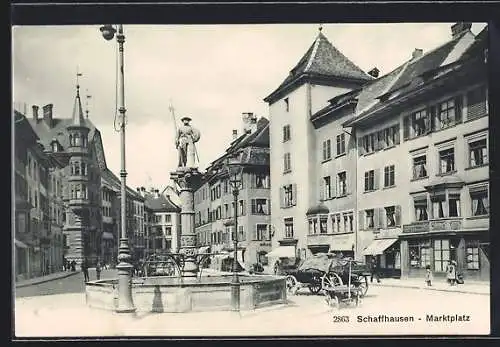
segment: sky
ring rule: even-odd
[[[177,165],[177,154],[174,143],[175,125],[168,105],[173,104],[177,121],[184,116],[192,117],[192,125],[201,131],[201,140],[196,144],[202,170],[225,151],[231,141],[233,128],[242,133],[242,112],[252,112],[259,117],[268,117],[268,105],[262,100],[276,89],[312,44],[318,33],[319,24],[281,24],[239,25],[124,25],[126,41],[124,50],[125,82],[125,106],[127,111],[126,146],[127,185],[133,188],[143,186],[163,187],[171,183],[170,174]],[[118,175],[120,168],[120,135],[113,129],[116,105],[117,40],[107,41],[102,38],[98,26],[81,26],[18,26],[13,28],[13,102],[26,105],[30,117],[32,105],[54,104],[54,117],[71,118],[75,95],[76,73],[81,72],[80,82],[83,105],[89,109],[89,117],[101,133],[108,168]],[[427,52],[451,39],[451,23],[382,23],[378,24],[323,24],[322,32],[334,46],[365,72],[377,67],[383,76],[410,58],[414,48],[420,48]],[[478,34],[487,24],[474,23],[471,31]]]

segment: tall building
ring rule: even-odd
[[[172,202],[169,195],[161,194],[158,189],[152,188],[149,192],[143,187],[137,189],[145,199],[144,210],[147,212],[144,218],[145,222],[145,227],[146,233],[145,238],[147,254],[153,254],[159,252],[163,252],[178,253],[180,245],[180,214],[181,210],[179,206]]]
[[[14,151],[14,189],[15,203],[14,207],[15,221],[15,230],[14,234],[16,279],[25,279],[39,276],[62,270],[63,257],[65,241],[62,229],[64,207],[61,200],[62,189],[60,174],[62,163],[44,151],[43,147],[39,142],[39,138],[30,125],[26,117],[18,111],[14,111],[14,119],[15,127],[14,136],[15,140]]]
[[[54,118],[52,103],[43,107],[43,117],[39,117],[37,105],[33,107],[33,117],[29,122],[43,145],[45,151],[62,163],[63,167],[61,175],[64,207],[56,206],[56,210],[62,209],[64,224],[64,232],[67,241],[66,258],[71,261],[75,260],[79,265],[85,257],[91,262],[95,262],[100,255],[100,245],[102,225],[101,210],[100,172],[106,168],[106,164],[100,134],[88,118],[84,118],[79,91],[79,85],[77,85],[72,118]]]
[[[389,275],[395,274],[404,278],[424,276],[426,266],[430,266],[436,276],[444,276],[446,267],[451,260],[456,261],[459,270],[469,279],[489,279],[489,197],[487,71],[484,52],[487,46],[487,28],[476,39],[470,30],[471,23],[458,23],[452,26],[452,39],[424,55],[421,50],[416,50],[411,59],[396,70],[400,70],[388,87],[378,91],[378,102],[369,109],[359,112],[344,125],[353,128],[359,144],[358,161],[358,189],[359,239],[358,250],[364,255],[376,255],[381,267]]]
[[[471,32],[471,23],[457,23],[452,26],[451,40],[428,52],[416,48],[409,60],[384,76],[378,77],[378,69],[373,69],[365,80],[358,75],[359,84],[343,90],[331,88],[322,99],[314,94],[315,87],[309,80],[321,73],[332,71],[325,79],[332,85],[340,80],[338,75],[354,74],[352,65],[338,60],[345,60],[321,34],[284,83],[265,100],[270,104],[272,200],[281,204],[273,203],[273,224],[283,231],[276,241],[273,252],[285,256],[306,256],[310,253],[332,251],[354,256],[358,261],[375,256],[385,276],[419,277],[424,275],[426,265],[430,266],[437,276],[443,275],[448,261],[455,260],[459,269],[468,279],[487,279],[489,275],[489,209],[487,73],[485,58],[487,28],[476,37]],[[322,69],[314,69],[317,61],[324,64]],[[343,74],[338,71],[339,67],[347,69]]]
[[[235,233],[234,219],[235,207],[238,211],[238,226],[237,235],[239,243],[238,260],[247,267],[258,262],[263,263],[267,262],[266,254],[271,251],[271,236],[273,231],[270,224],[270,214],[271,210],[270,197],[269,154],[269,121],[265,118],[260,118],[257,122],[257,117],[250,113],[243,114],[244,125],[243,134],[238,137],[237,130],[233,130],[233,140],[226,152],[209,166],[204,174],[201,184],[194,193],[195,207],[195,229],[197,236],[198,246],[205,248],[209,245],[213,253],[225,250],[234,250],[233,242]],[[237,206],[235,206],[231,187],[225,165],[225,160],[228,155],[238,154],[243,167],[242,184],[238,198]]]
[[[332,99],[356,89],[375,78],[360,69],[332,45],[320,30],[311,46],[279,87],[263,100],[269,104],[270,126],[270,161],[272,213],[271,223],[276,231],[273,240],[274,256],[303,258],[310,254],[330,248],[335,240],[343,251],[353,252],[354,233],[340,237],[333,237],[332,229],[337,222],[333,223],[331,218],[339,216],[342,226],[344,218],[348,218],[348,224],[355,223],[353,213],[355,206],[353,197],[354,189],[353,173],[349,170],[354,164],[350,162],[350,156],[342,157],[352,144],[341,126],[341,121],[338,119],[327,125],[321,117],[311,118]],[[331,152],[337,149],[337,139],[339,142],[338,152]],[[319,189],[320,185],[324,185],[325,189]],[[325,229],[330,223],[330,229]],[[335,192],[338,184],[340,188]],[[324,177],[330,177],[329,181]]]

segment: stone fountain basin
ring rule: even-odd
[[[204,276],[200,278],[182,278],[166,276],[133,278],[132,283],[132,296],[137,312],[177,312],[210,311],[226,311],[231,310],[231,274],[220,274]],[[286,304],[286,286],[285,277],[281,277],[269,275],[240,275],[240,310],[251,310],[265,306],[282,304]],[[91,281],[86,284],[86,302],[89,307],[108,310],[115,310],[118,303],[118,279],[104,279],[103,280]]]

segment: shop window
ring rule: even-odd
[[[489,204],[488,193],[487,189],[486,189],[478,191],[474,191],[470,193],[471,197],[472,205],[472,214],[473,216],[477,216],[488,215],[489,213]]]
[[[424,155],[413,158],[413,177],[414,179],[425,178],[428,176],[427,169],[426,161],[426,157],[427,156]]]
[[[470,270],[479,270],[480,268],[479,253],[479,245],[476,243],[468,243],[466,246],[466,259],[467,269]]]
[[[410,267],[413,268],[424,268],[428,265],[431,265],[430,261],[431,257],[430,256],[431,252],[430,243],[429,241],[409,241],[409,246],[408,244],[409,249]]]
[[[450,149],[443,150],[439,152],[440,168],[440,174],[445,174],[450,173],[455,171],[455,163],[454,148],[448,148]]]
[[[446,268],[450,261],[450,244],[449,240],[434,240],[434,271],[439,272],[445,272]]]
[[[482,139],[469,143],[469,164],[471,168],[484,165],[488,163],[488,158],[487,141],[486,139]]]

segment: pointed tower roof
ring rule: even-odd
[[[322,32],[321,26],[316,39],[290,73],[277,89],[263,100],[271,103],[277,99],[286,91],[290,89],[305,77],[317,77],[335,80],[343,80],[362,84],[367,81],[375,79],[365,72],[351,61],[336,48],[331,43]]]
[[[72,120],[72,125],[75,126],[85,126],[85,124],[82,105],[79,91],[80,87],[78,83],[76,86],[76,95],[73,109]]]

